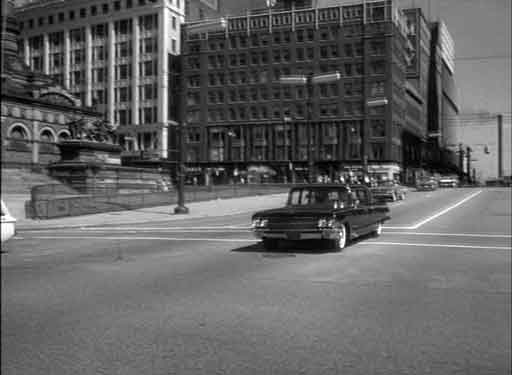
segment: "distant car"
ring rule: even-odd
[[[393,181],[386,181],[374,187],[371,188],[372,194],[375,199],[379,201],[383,201],[388,200],[392,201],[403,200],[405,197],[407,192],[407,188]]]
[[[15,235],[15,230],[16,218],[12,217],[7,208],[3,200],[1,200],[1,243],[6,241]]]
[[[418,191],[432,191],[437,189],[438,185],[437,181],[433,178],[423,178],[425,179],[421,179],[417,182],[416,187]]]
[[[439,187],[451,187],[453,188],[458,186],[459,185],[459,181],[457,177],[453,176],[444,176],[439,179],[438,184]]]
[[[254,235],[263,241],[263,246],[267,249],[277,248],[281,241],[314,240],[329,241],[337,251],[343,249],[351,239],[369,233],[377,235],[381,234],[383,222],[390,219],[388,205],[376,204],[369,189],[363,185],[350,186],[342,184],[309,184],[290,188],[286,206],[276,209],[260,211],[254,214],[252,218],[252,226]]]

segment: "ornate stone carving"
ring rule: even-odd
[[[115,138],[115,133],[112,126],[107,121],[101,120],[91,121],[83,118],[80,118],[67,124],[70,132],[72,139],[77,140],[85,140],[98,142],[103,143],[113,143]]]

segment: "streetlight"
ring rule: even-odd
[[[297,75],[283,76],[279,78],[279,84],[285,85],[306,86],[307,90],[306,104],[307,108],[306,115],[306,124],[308,132],[308,160],[309,166],[308,170],[309,176],[309,181],[313,183],[314,177],[314,173],[313,169],[315,164],[314,160],[311,127],[311,103],[313,95],[313,85],[318,84],[329,83],[337,81],[341,78],[341,74],[338,71],[329,73],[315,75],[312,73],[308,75]]]
[[[185,199],[184,194],[184,181],[185,169],[183,153],[184,151],[184,129],[185,125],[183,112],[185,111],[183,97],[183,76],[181,82],[181,87],[179,88],[178,103],[178,110],[181,115],[181,119],[177,125],[178,135],[178,161],[177,176],[178,178],[177,205],[174,210],[174,214],[185,214],[189,213],[189,209],[184,204]],[[227,26],[227,21],[224,17],[219,19],[208,21],[201,21],[188,25],[184,30],[183,36],[193,34],[203,34],[207,37],[208,33],[222,31],[226,30]]]
[[[178,165],[177,172],[178,182],[177,201],[177,205],[174,210],[174,214],[189,214],[189,209],[185,206],[184,187],[184,179],[185,169],[183,157],[184,145],[184,123],[180,122],[177,127],[178,133]]]

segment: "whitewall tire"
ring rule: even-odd
[[[338,228],[337,237],[333,242],[334,242],[334,246],[335,250],[340,251],[344,249],[347,246],[348,242],[348,235],[349,235],[346,224],[340,224],[340,227]]]

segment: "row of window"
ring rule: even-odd
[[[156,31],[158,28],[158,16],[155,14],[153,15],[140,16],[139,19],[141,31]],[[132,19],[126,19],[115,22],[115,28],[116,34],[120,36],[132,34]],[[56,32],[48,33],[49,49],[64,47],[64,31],[60,31]],[[91,27],[91,36],[93,41],[99,41],[104,40],[107,36],[107,24],[98,24]],[[70,41],[74,44],[78,44],[85,43],[85,28],[81,28],[71,29],[69,32]],[[39,35],[29,38],[29,46],[32,51],[43,50],[43,35]]]
[[[336,27],[335,28],[321,29],[318,33],[318,40],[315,40],[315,29],[298,29],[294,34],[290,31],[277,31],[270,34],[254,34],[250,36],[232,36],[228,38],[228,45],[230,49],[243,49],[249,47],[266,47],[271,39],[274,44],[283,44],[288,45],[291,43],[292,35],[295,35],[295,41],[299,43],[304,42],[329,41],[335,41],[338,39]],[[208,42],[208,47],[209,51],[225,51],[225,39],[213,39]],[[375,54],[383,53],[384,45],[384,41],[371,41],[371,52]],[[200,46],[196,41],[191,41],[188,46],[189,52],[199,52]],[[347,25],[347,34],[351,35],[355,34],[353,25]],[[346,52],[345,56],[352,56],[352,53]],[[361,44],[360,50],[362,51],[362,42],[356,42]],[[356,46],[356,55],[358,55]],[[363,55],[362,52],[358,54]]]
[[[248,120],[271,119],[295,118],[302,119],[306,118],[307,107],[303,104],[296,104],[292,106],[284,107],[278,104],[275,104],[270,107],[264,106],[248,106],[231,107],[226,110],[222,108],[210,108],[208,111],[208,121],[212,122],[221,121],[239,121]],[[318,106],[320,118],[326,118],[344,116],[360,116],[364,114],[364,105],[360,102],[344,102],[342,109],[339,104],[335,103],[322,103]],[[191,123],[200,121],[200,110],[191,109],[187,111],[187,121]],[[374,110],[368,114],[377,115],[382,115],[384,111]]]
[[[208,76],[208,86],[222,86],[226,84],[232,85],[277,82],[281,76],[287,76],[291,74],[291,69],[286,67],[272,69],[270,72],[265,70],[237,71],[232,71],[226,74],[225,72],[211,73]],[[321,72],[336,71],[345,77],[360,76],[364,74],[362,63],[346,63],[342,65],[335,64],[327,66],[321,66]],[[369,70],[366,74],[373,75],[381,75],[385,73],[386,69],[386,63],[383,59],[376,61],[372,61],[369,65]],[[198,73],[186,76],[186,83],[189,88],[197,88],[201,87],[201,77]],[[309,72],[299,67],[293,74],[308,74]]]
[[[120,0],[115,0],[112,4],[106,3],[91,5],[89,8],[85,7],[77,9],[73,9],[66,12],[62,11],[45,17],[39,17],[36,19],[30,19],[20,23],[20,28],[22,29],[26,27],[32,30],[36,25],[36,21],[38,27],[44,26],[45,24],[52,25],[58,22],[72,21],[78,18],[86,18],[89,16],[96,16],[102,14],[104,15],[119,11],[123,8],[128,9],[133,8],[135,0],[124,0],[124,8]],[[143,6],[149,3],[153,3],[155,0],[136,0],[138,6]],[[180,0],[176,0],[176,7],[181,8]],[[174,28],[176,25],[175,21],[173,21]],[[146,26],[144,21],[142,25]]]
[[[293,61],[299,62],[306,61],[315,61],[315,47],[309,47],[307,48],[296,48],[294,58],[292,58],[290,49],[277,49],[272,51],[272,63],[289,63]],[[249,65],[259,66],[268,64],[270,60],[268,51],[261,51],[259,52],[252,52],[248,54],[243,53],[239,54],[229,54],[228,61],[230,67],[248,66]],[[320,46],[319,51],[319,59],[328,59],[342,57],[361,57],[363,53],[362,45],[355,44],[355,49],[353,44],[345,44],[344,48],[345,55],[339,57],[337,45]],[[225,55],[208,55],[208,69],[226,68]],[[186,58],[188,70],[196,70],[200,69],[200,60],[198,56],[191,56]],[[370,54],[375,56],[384,54],[384,45],[375,43],[371,49]]]
[[[151,124],[157,122],[157,107],[153,106],[151,107],[143,107],[138,110],[139,124]],[[128,125],[132,124],[132,113],[131,109],[121,108],[123,109],[116,109],[114,112],[114,123],[121,125]]]
[[[148,54],[157,53],[158,45],[156,38],[145,38],[141,40],[140,47],[140,54]],[[130,42],[120,42],[115,45],[115,59],[126,58],[132,56],[132,47]],[[107,61],[108,57],[108,50],[107,46],[94,46],[92,49],[92,59],[95,64],[102,61]],[[70,63],[74,65],[85,64],[85,48],[79,48],[70,50]],[[50,52],[50,68],[59,68],[63,66],[64,60],[64,54],[63,50],[58,52]],[[32,54],[33,68],[36,69],[41,65],[42,57],[40,54]]]
[[[271,15],[271,26],[292,26],[292,23],[296,25],[310,25],[316,23],[331,23],[336,22],[338,25],[340,21],[340,12],[338,7],[334,8],[328,8],[318,9],[318,16],[316,21],[316,16],[314,11],[310,10],[300,10],[292,12],[282,12]],[[269,27],[269,15],[260,15],[262,14],[248,17],[229,19],[228,29],[231,31],[246,31],[248,27],[251,29],[265,29]],[[384,2],[366,3],[366,22],[380,22],[390,18],[391,14],[391,7]],[[354,22],[361,23],[363,20],[364,5],[350,5],[342,7],[342,17],[344,22]]]
[[[239,146],[232,146],[228,148],[222,145],[218,146],[213,145],[208,148],[208,161],[216,162],[223,161],[240,161],[251,160],[255,161],[274,160],[298,160],[305,161],[309,159],[309,155],[308,146],[297,146],[295,150],[296,154],[292,156],[292,150],[291,146],[283,146],[277,145],[272,148],[268,146],[254,146],[251,148]],[[361,160],[361,145],[351,139],[347,140],[345,144],[337,143],[320,145],[318,158],[325,161],[330,160],[344,159]],[[370,160],[385,160],[385,142],[370,142],[369,147],[368,156]],[[196,150],[190,148],[187,152],[187,162],[198,162],[199,158]]]
[[[18,126],[13,127],[10,131],[8,137],[18,140],[29,140],[29,134],[23,126]],[[39,134],[39,140],[42,142],[55,142],[55,136],[51,131],[47,129],[43,129]],[[61,130],[58,135],[58,140],[64,140],[69,138],[69,132],[66,130]]]
[[[148,77],[157,75],[157,60],[150,60],[139,63],[139,71],[140,77]],[[131,69],[133,64],[121,64],[115,66],[115,80],[123,80],[130,79],[132,74]],[[81,69],[75,69],[70,72],[70,84],[73,86],[80,85],[85,83],[85,71],[82,67]],[[92,69],[92,83],[103,83],[107,81],[107,68],[102,67]],[[62,56],[56,55],[50,62],[50,69],[54,75],[55,74],[52,70],[60,68],[62,61]],[[41,58],[37,57],[32,59],[32,65],[35,70],[42,70],[42,63]]]
[[[276,100],[285,99],[283,100],[305,99],[305,87],[275,86],[270,90],[264,87],[240,87],[237,89],[230,89],[228,92],[228,102],[235,102],[267,100],[271,99]],[[361,82],[343,82],[344,92],[340,95],[338,83],[322,84],[318,85],[319,97],[324,98],[344,96],[348,97],[355,96],[361,96],[363,93]],[[376,96],[383,95],[385,90],[385,81],[376,81],[368,84],[369,92],[369,96]],[[224,89],[218,90],[211,90],[208,92],[209,104],[224,103]],[[196,105],[200,103],[200,96],[199,91],[192,91],[187,93],[187,103],[190,105]],[[216,75],[210,75],[212,80]]]

